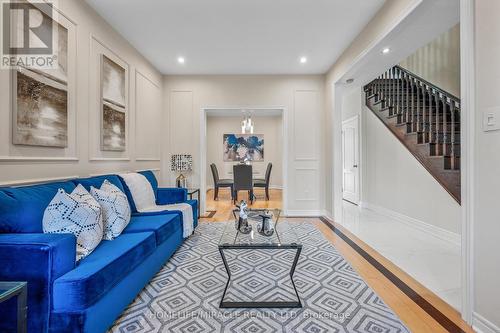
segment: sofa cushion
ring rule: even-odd
[[[155,249],[155,234],[152,232],[144,232],[142,233],[135,233],[123,234],[111,241],[102,241],[92,254],[80,261],[76,268],[55,280],[53,288],[53,309],[57,311],[66,311],[81,310],[86,308],[93,304],[131,271],[147,258]]]
[[[132,233],[148,231],[153,231],[155,234],[157,247],[158,246],[167,239],[178,229],[182,229],[182,225],[181,218],[179,214],[172,214],[165,213],[156,215],[148,216],[133,216],[130,222],[123,232],[124,233]]]
[[[100,205],[82,185],[78,185],[72,193],[68,194],[61,188],[46,209],[43,218],[43,229],[44,233],[70,233],[75,235],[77,239],[76,261],[78,261],[89,255],[98,245],[101,241],[103,236],[103,231],[102,210]]]
[[[75,185],[81,184],[89,191],[92,186],[96,188],[100,188],[105,180],[107,180],[111,183],[116,186],[123,192],[125,192],[123,185],[121,181],[117,175],[113,175],[112,174],[108,175],[105,175],[87,178],[82,178],[74,179],[73,182]]]
[[[32,186],[0,188],[0,233],[43,233],[42,221],[45,210],[59,189],[64,189],[67,193],[71,193],[76,187],[72,181],[66,182],[58,182]]]

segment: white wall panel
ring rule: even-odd
[[[171,151],[172,154],[181,153],[192,153],[194,143],[192,130],[193,132],[193,91],[183,91],[173,90],[170,94],[171,107],[170,119]]]
[[[66,0],[55,3],[60,12],[59,19],[69,22],[69,66],[68,71],[70,91],[69,101],[68,148],[33,147],[12,145],[11,127],[12,121],[12,109],[10,103],[10,96],[13,92],[9,70],[0,70],[0,184],[26,183],[59,179],[141,169],[160,169],[160,161],[134,161],[136,155],[140,157],[141,153],[135,151],[135,74],[137,70],[158,86],[162,94],[162,76],[144,57],[125,40],[91,8],[84,1],[74,0]],[[130,72],[128,90],[129,101],[128,151],[124,153],[108,152],[100,152],[100,130],[99,117],[100,113],[99,94],[99,71],[98,52],[110,52],[127,64]],[[146,154],[152,156],[152,151]],[[142,96],[140,91],[137,96]]]
[[[294,120],[292,138],[294,141],[294,155],[296,160],[309,160],[313,161],[318,160],[319,148],[319,120],[321,115],[319,112],[319,96],[317,91],[303,91],[299,90],[295,91],[294,100]]]
[[[135,112],[136,126],[135,134],[136,150],[136,160],[143,161],[160,161],[161,153],[160,149],[162,140],[160,134],[162,122],[162,101],[161,90],[159,86],[140,72],[136,70],[136,108]]]

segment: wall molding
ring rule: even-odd
[[[499,327],[492,323],[482,316],[475,312],[473,314],[472,325],[473,329],[478,333],[500,333],[500,327]]]
[[[284,212],[283,215],[287,217],[316,217],[324,215],[322,210],[288,210]]]
[[[409,226],[432,235],[450,243],[457,246],[461,246],[461,238],[460,234],[455,233],[433,225],[415,218],[413,218],[395,211],[373,204],[366,202],[360,202],[360,207],[368,209],[380,214],[394,219]]]
[[[137,69],[135,69],[135,99],[134,122],[135,120],[134,127],[134,146],[135,152],[139,151],[137,146],[138,146],[137,142],[138,134],[138,125],[137,127],[139,115],[138,108],[138,83],[137,85],[139,75],[152,84],[159,92],[162,97],[162,92],[160,86],[147,76]],[[161,157],[136,157],[135,160],[138,161],[161,161]],[[162,146],[160,140],[159,147],[159,152],[161,156]],[[161,104],[161,97],[160,102],[160,116],[162,115]]]
[[[59,177],[52,177],[38,178],[19,180],[0,182],[0,186],[15,186],[13,187],[20,186],[31,185],[40,184],[59,181],[67,181],[67,180],[79,178],[79,176],[77,175],[69,175],[71,176]]]
[[[36,161],[45,162],[75,162],[79,161],[79,157],[39,157],[19,156],[0,156],[0,161],[5,162],[38,162]]]
[[[90,162],[108,162],[125,161],[129,161],[132,160],[128,157],[119,158],[101,157],[94,157],[89,159]]]
[[[460,0],[460,20],[461,96],[461,160],[461,196],[462,218],[461,224],[462,242],[461,264],[462,268],[461,276],[462,284],[461,297],[462,309],[461,313],[462,317],[467,323],[472,324],[474,320],[474,249],[475,181],[474,176],[475,150],[476,82],[475,41],[475,0]]]

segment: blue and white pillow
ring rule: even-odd
[[[106,179],[99,190],[91,186],[91,192],[92,195],[102,207],[104,232],[103,237],[106,240],[112,240],[120,235],[130,221],[131,215],[131,210],[126,195],[116,186],[111,183]]]
[[[82,185],[78,185],[71,194],[66,193],[63,189],[59,189],[57,193],[44,212],[43,221],[43,229],[44,233],[71,233],[75,235],[77,239],[76,260],[79,261],[91,253],[98,245],[102,239],[103,233],[102,211],[100,205]]]

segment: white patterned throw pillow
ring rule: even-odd
[[[106,179],[99,190],[91,186],[91,194],[102,207],[103,221],[104,232],[103,239],[108,240],[112,240],[120,235],[130,221],[131,215],[131,210],[126,195],[116,186],[111,183]]]
[[[44,212],[43,221],[43,229],[44,233],[71,233],[75,235],[77,239],[77,253],[76,260],[79,261],[91,253],[98,245],[102,239],[103,233],[103,229],[102,214],[100,205],[82,185],[78,185],[71,194],[66,193],[63,189],[59,189],[57,193]]]

